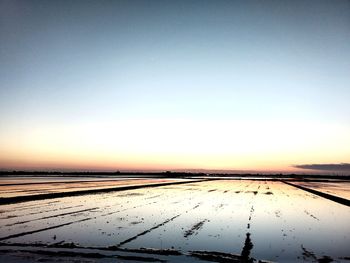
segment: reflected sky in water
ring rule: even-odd
[[[335,259],[348,256],[350,231],[349,227],[350,211],[348,207],[309,193],[278,181],[228,180],[215,180],[212,181],[133,190],[94,195],[89,195],[31,202],[2,206],[1,211],[1,226],[0,230],[2,242],[11,243],[27,243],[60,244],[73,242],[76,246],[102,247],[115,246],[120,248],[137,249],[144,247],[159,249],[174,249],[184,253],[195,250],[215,251],[242,255],[248,253],[249,257],[275,261],[302,261],[306,254],[318,257],[329,256]],[[39,230],[29,235],[24,232]],[[6,238],[17,233],[18,237]],[[53,228],[41,231],[43,227]]]

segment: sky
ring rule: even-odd
[[[0,169],[149,170],[201,169],[271,171],[310,171],[310,164],[319,169],[326,163],[330,167],[350,163],[350,1],[152,1],[32,1],[0,0]]]

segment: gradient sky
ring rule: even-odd
[[[278,170],[289,171],[294,169],[292,165],[350,162],[350,1],[99,1],[0,1],[0,169],[188,169]]]

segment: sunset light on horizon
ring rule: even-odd
[[[350,1],[340,1],[106,1],[85,2],[73,1],[0,1],[0,81],[0,170],[66,170],[89,171],[206,170],[302,173],[312,172],[349,174],[350,148]]]

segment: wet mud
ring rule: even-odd
[[[190,237],[191,236],[200,230],[203,226],[206,221],[209,221],[206,219],[204,220],[203,220],[199,222],[192,226],[189,230],[185,231],[184,236],[186,238]]]
[[[162,226],[163,226],[169,222],[180,216],[181,215],[177,215],[173,217],[168,219],[161,223],[155,226],[140,233],[130,238],[119,243],[116,247],[119,247],[136,239],[139,237],[144,235]]]
[[[333,201],[343,205],[350,206],[350,200],[340,197],[329,194],[309,188],[299,185],[282,180],[284,183],[295,187],[311,193]]]
[[[307,260],[306,261],[310,260],[315,262],[324,263],[334,262],[334,261],[331,257],[327,256],[317,257],[314,252],[307,250],[303,245],[301,246],[303,253],[302,251],[303,259],[303,260]]]

